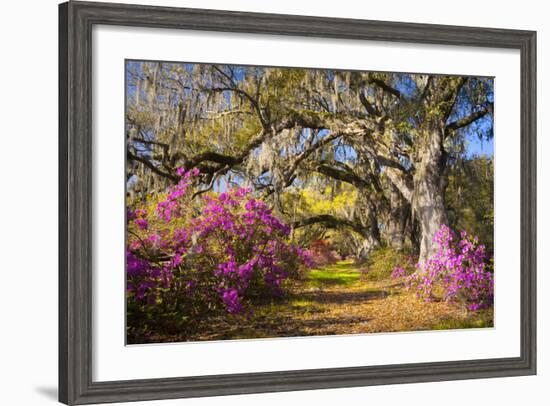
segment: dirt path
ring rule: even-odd
[[[341,262],[332,266],[309,271],[304,280],[292,286],[286,300],[281,303],[256,306],[253,313],[245,317],[239,316],[231,320],[210,320],[208,332],[203,332],[190,340],[208,340],[279,337],[367,333],[479,327],[491,326],[492,314],[486,313],[468,314],[456,306],[441,302],[427,303],[415,298],[413,293],[405,289],[402,281],[387,280],[379,281],[368,281],[359,268],[350,262]]]

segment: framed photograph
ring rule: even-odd
[[[536,32],[526,31],[69,1],[59,7],[59,216],[60,220],[59,315],[59,400],[68,405],[525,375],[536,374]]]

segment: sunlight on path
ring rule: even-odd
[[[287,302],[260,305],[256,306],[253,313],[247,317],[236,318],[233,323],[222,322],[211,325],[212,331],[195,338],[200,340],[305,336],[424,330],[478,327],[488,326],[492,316],[489,312],[473,314],[469,314],[456,306],[441,302],[427,303],[416,298],[413,293],[404,288],[404,280],[395,280],[369,281],[363,268],[350,261],[342,261],[335,264],[307,271],[303,280],[290,286]]]
[[[327,288],[336,285],[343,286],[347,286],[355,284],[360,280],[361,274],[360,269],[352,261],[342,261],[332,265],[330,265],[323,268],[313,269],[308,271],[306,284],[311,287],[325,287]]]

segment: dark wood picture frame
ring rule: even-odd
[[[526,375],[536,374],[536,32],[525,31],[313,17],[98,3],[70,2],[59,5],[59,401],[68,404],[80,404],[239,394],[449,380]],[[121,381],[96,382],[92,380],[92,164],[92,35],[93,24],[302,36],[464,46],[519,49],[521,57],[521,352],[518,358],[508,358],[306,370]]]

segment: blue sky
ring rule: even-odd
[[[469,134],[467,137],[467,141],[466,154],[468,157],[479,156],[483,156],[494,157],[494,139],[487,140],[481,139],[475,134]]]

